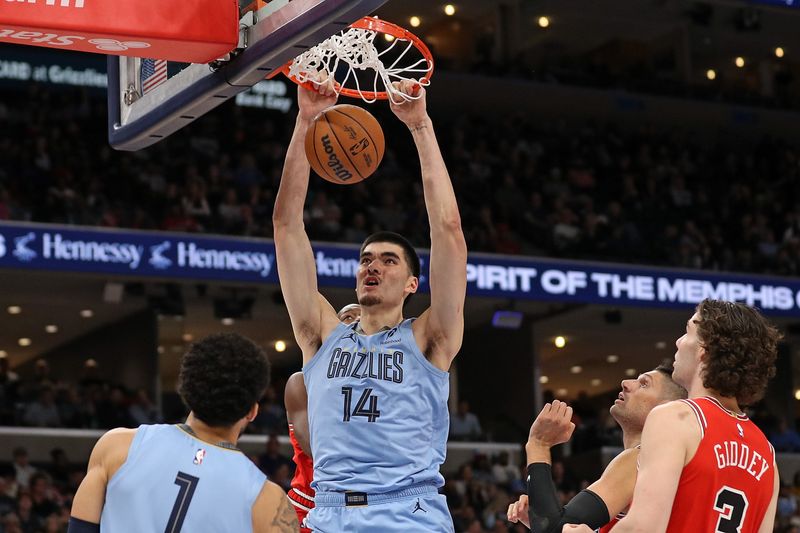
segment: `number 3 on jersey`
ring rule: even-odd
[[[748,505],[748,501],[745,493],[727,486],[723,486],[717,494],[715,500],[714,510],[720,513],[716,529],[716,533],[741,533],[741,528],[744,521]]]
[[[377,395],[372,395],[373,388],[367,388],[362,392],[360,397],[356,404],[355,409],[351,413],[351,408],[353,395],[353,391],[352,387],[342,387],[342,393],[344,397],[343,418],[343,422],[350,422],[351,418],[355,416],[365,417],[370,422],[375,422],[380,416],[380,412],[377,407],[378,399]]]

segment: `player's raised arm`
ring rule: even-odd
[[[467,247],[461,226],[461,220],[452,184],[440,151],[431,120],[427,113],[424,89],[414,82],[407,80],[394,85],[407,95],[422,91],[420,99],[406,101],[401,104],[391,104],[392,111],[410,130],[418,151],[420,161],[424,194],[431,232],[431,246],[429,272],[429,282],[431,294],[431,308],[420,316],[419,325],[415,324],[415,335],[421,348],[432,363],[443,370],[447,370],[461,346],[464,327],[463,313],[466,288]]]
[[[282,176],[274,207],[273,222],[279,280],[296,339],[303,352],[304,362],[308,361],[318,349],[326,333],[325,328],[332,329],[338,322],[334,311],[318,293],[314,255],[303,223],[303,212],[309,181],[310,166],[304,151],[304,138],[316,115],[336,103],[336,97],[331,86],[323,84],[318,94],[298,86],[298,98],[299,110],[293,135],[288,148]]]

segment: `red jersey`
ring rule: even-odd
[[[598,533],[609,533],[613,528],[625,515],[624,513],[620,513],[615,517],[606,525],[598,529]]]
[[[682,401],[691,407],[701,428],[701,441],[694,456],[683,469],[673,505],[667,533],[684,533],[690,531],[699,533],[712,532],[756,533],[764,519],[774,491],[774,450],[762,432],[745,416],[738,415],[726,409],[715,399],[706,397]]]
[[[311,530],[302,527],[305,518],[308,513],[314,506],[314,498],[315,492],[310,486],[313,479],[313,461],[301,448],[296,438],[293,425],[289,423],[289,435],[294,451],[293,461],[296,465],[295,473],[291,483],[291,488],[288,494],[290,501],[295,508],[301,527],[301,533],[307,533]]]

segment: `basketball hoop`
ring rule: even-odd
[[[369,103],[387,99],[395,103],[417,99],[422,95],[407,95],[393,88],[392,82],[412,79],[424,87],[429,86],[434,66],[432,54],[422,40],[400,26],[372,17],[363,17],[341,33],[331,37],[297,57],[282,68],[282,72],[294,82],[310,90],[315,90],[320,84],[315,77],[321,72],[328,72],[336,78],[335,89],[337,93],[354,98],[360,98]],[[389,43],[386,49],[379,51],[375,44],[377,35],[385,35]],[[359,72],[374,71],[371,81],[359,79]],[[406,56],[412,49],[416,50],[410,59]],[[405,58],[406,66],[399,66]],[[362,89],[363,84],[371,91]],[[422,56],[418,60],[413,55]],[[378,90],[380,84],[384,90]]]

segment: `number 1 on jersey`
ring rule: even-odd
[[[178,494],[166,527],[165,533],[178,533],[180,532],[195,490],[200,478],[179,471],[176,476],[174,483],[179,486]]]
[[[351,412],[352,399],[353,395],[353,391],[352,387],[342,387],[342,393],[344,397],[343,418],[343,422],[349,422],[352,416],[357,416],[366,417],[369,422],[375,422],[381,414],[377,407],[378,399],[377,395],[372,395],[373,388],[365,388],[356,404],[355,409]]]

